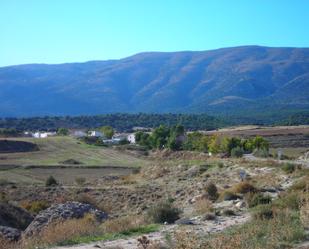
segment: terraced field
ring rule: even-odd
[[[40,166],[52,166],[63,165],[63,161],[73,159],[80,162],[80,166],[106,166],[137,167],[141,166],[147,162],[140,158],[109,148],[86,145],[71,137],[52,137],[41,139],[29,138],[25,138],[13,139],[15,140],[28,141],[38,145],[39,151],[20,153],[0,153],[0,166],[4,167],[5,165],[14,166],[27,166],[31,165]]]

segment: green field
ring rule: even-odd
[[[20,153],[0,153],[0,165],[9,165],[26,166],[30,165],[43,166],[47,166],[64,165],[60,162],[70,159],[73,159],[81,163],[80,166],[110,166],[133,167],[139,167],[145,164],[147,162],[142,159],[123,152],[118,151],[110,148],[94,146],[85,144],[71,137],[51,137],[42,139],[28,138],[13,139],[16,140],[26,141],[38,144],[39,151]]]

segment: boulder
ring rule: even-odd
[[[20,239],[21,235],[21,231],[17,229],[5,226],[0,226],[0,236],[8,240],[12,241],[16,241]]]
[[[108,217],[106,213],[101,211],[97,209],[93,206],[89,204],[82,203],[76,202],[67,202],[63,204],[58,204],[54,205],[47,209],[42,211],[38,214],[27,228],[24,233],[25,236],[28,237],[38,233],[45,227],[54,222],[67,220],[70,219],[76,219],[84,217],[84,215],[89,214],[93,214],[97,221],[101,222]]]
[[[240,201],[236,203],[235,206],[235,207],[241,209],[239,208],[243,208],[246,207],[246,203],[244,201]]]
[[[18,229],[23,230],[31,223],[33,219],[32,215],[25,210],[21,208],[8,203],[0,203],[0,226],[6,227],[10,227]]]

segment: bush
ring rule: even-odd
[[[20,204],[21,207],[27,210],[33,214],[37,214],[41,211],[47,209],[50,205],[45,201],[41,200],[39,201],[35,201],[29,202],[31,201],[25,201]]]
[[[258,148],[260,149],[255,149],[253,153],[254,156],[259,157],[266,158],[269,156],[269,152],[268,149],[264,148]]]
[[[194,207],[197,214],[202,215],[200,214],[205,214],[205,213],[213,211],[212,201],[211,203],[211,201],[204,198],[198,200],[194,203]]]
[[[274,216],[274,212],[272,206],[269,204],[265,205],[263,205],[257,206],[253,213],[253,218],[257,220],[272,219]]]
[[[244,152],[244,150],[240,147],[236,147],[235,149],[234,147],[231,151],[231,157],[234,157],[239,158],[243,156]]]
[[[255,192],[257,191],[255,187],[248,182],[241,182],[237,184],[233,187],[234,192],[237,193],[245,194],[251,192]]]
[[[47,187],[50,186],[54,186],[58,185],[58,183],[54,177],[53,176],[49,176],[46,181],[45,184]]]
[[[205,188],[205,189],[207,196],[209,199],[214,201],[217,200],[219,195],[218,196],[218,191],[216,185],[213,183],[208,183]]]
[[[285,209],[287,208],[293,210],[298,210],[299,208],[300,200],[298,194],[296,194],[293,192],[279,196],[279,198],[274,201],[274,206],[279,207],[277,208]]]
[[[171,206],[173,205],[169,202],[162,202],[157,205],[153,206],[148,212],[148,216],[150,217],[153,222],[158,223],[165,223],[163,222],[173,223],[180,218],[179,217],[179,216],[181,212],[178,208]]]
[[[270,196],[264,196],[263,194],[259,193],[248,193],[246,197],[246,201],[250,209],[251,208],[259,205],[263,205],[271,203],[272,200]]]
[[[289,174],[293,173],[296,169],[296,166],[294,164],[290,163],[286,163],[282,166],[282,170],[287,173]]]

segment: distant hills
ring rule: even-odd
[[[0,116],[78,115],[82,114],[127,113],[143,112],[162,113],[179,113],[246,114],[295,110],[309,110],[309,48],[274,48],[255,46],[244,46],[242,47],[226,48],[208,51],[193,52],[189,51],[181,52],[152,52],[142,53],[119,60],[97,61],[51,65],[41,64],[33,64],[4,67],[0,68]]]

